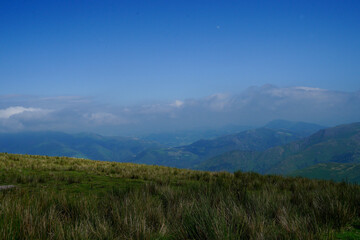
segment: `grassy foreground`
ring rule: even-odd
[[[185,170],[163,167],[86,160],[56,157],[17,155],[2,153],[0,157],[0,185],[14,184],[17,188],[0,191],[0,239],[228,239],[360,239],[360,185],[297,178],[286,178],[278,176],[264,176],[252,173],[215,173]]]

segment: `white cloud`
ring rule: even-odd
[[[308,91],[327,91],[327,90],[319,88],[315,88],[307,87],[300,86],[298,87],[294,87],[293,89],[303,90]]]
[[[0,110],[0,118],[5,119],[7,119],[15,115],[21,114],[27,112],[42,112],[43,110],[44,109],[34,108],[27,108],[20,106],[17,106],[13,107],[9,107],[5,109]]]
[[[220,93],[197,99],[176,100],[162,103],[149,103],[145,105],[121,106],[114,104],[102,104],[91,98],[69,97],[59,97],[43,98],[14,96],[8,97],[0,96],[0,132],[8,129],[35,130],[53,130],[79,132],[86,131],[121,135],[125,134],[172,130],[189,129],[200,127],[207,127],[211,128],[230,124],[259,126],[274,119],[282,119],[312,122],[330,126],[343,123],[360,121],[360,92],[344,92],[305,87],[278,87],[271,85],[265,85],[261,87],[252,87],[238,94],[224,94]]]

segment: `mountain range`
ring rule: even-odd
[[[232,134],[219,137],[212,139],[207,139],[199,140],[191,144],[179,147],[153,148],[145,150],[134,158],[132,162],[138,163],[162,165],[183,168],[193,168],[204,161],[211,158],[224,153],[235,150],[248,151],[258,151],[265,150],[271,147],[282,145],[301,138],[297,133],[292,132],[285,130],[276,130],[268,128],[259,128],[257,129],[247,130],[236,134]]]
[[[146,150],[135,157],[132,162],[138,163],[162,165],[183,168],[192,168],[204,170],[209,170],[206,165],[203,165],[204,161],[211,159],[211,158],[234,150],[243,151],[263,151],[273,147],[282,145],[302,138],[324,127],[314,124],[298,122],[293,122],[281,120],[276,120],[269,123],[264,127],[242,131],[242,132],[222,136],[211,139],[202,139],[188,145],[177,147],[155,148]],[[214,171],[219,170],[234,171],[238,169],[223,169],[213,168]]]
[[[63,156],[122,162],[128,162],[212,171],[251,171],[266,174],[279,174],[339,180],[346,179],[350,181],[358,181],[360,177],[360,123],[347,124],[329,128],[309,123],[275,120],[260,128],[251,129],[210,139],[201,139],[186,145],[174,147],[165,146],[149,138],[145,140],[136,138],[122,137],[107,137],[91,133],[71,134],[56,132],[39,132],[5,133],[0,134],[0,152],[56,156]],[[172,138],[177,137],[172,132]]]
[[[170,147],[156,142],[148,136],[146,140],[136,138],[122,137],[107,137],[96,134],[87,133],[75,134],[69,134],[58,132],[34,132],[4,133],[0,134],[0,151],[4,152],[30,154],[56,156],[63,156],[94,159],[99,160],[141,163],[155,165],[162,165],[183,168],[195,168],[200,165],[205,161],[214,157],[234,150],[241,151],[263,151],[275,146],[279,146],[300,139],[304,136],[323,127],[315,124],[279,120],[275,120],[260,128],[247,130],[208,139],[201,139],[190,144],[177,147]],[[172,133],[166,136],[169,142],[173,142],[185,136],[187,136],[185,132],[178,132],[178,134]],[[199,137],[206,132],[197,132],[192,137],[198,136]],[[246,127],[236,126],[237,129]],[[224,129],[223,131],[230,130],[231,128]],[[219,170],[216,167],[212,170]],[[161,141],[165,139],[160,137]]]
[[[306,168],[321,163],[326,163],[330,162],[337,163],[360,163],[360,123],[353,123],[320,130],[308,137],[280,146],[273,147],[261,152],[255,152],[241,151],[237,150],[220,155],[205,161],[198,165],[196,169],[211,170],[223,170],[232,171],[235,169],[240,169],[243,171],[253,171],[268,174],[288,174],[300,169]]]

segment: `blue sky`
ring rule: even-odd
[[[145,122],[157,122],[159,128],[170,122],[168,129],[173,129],[183,124],[188,128],[202,125],[209,119],[208,127],[229,124],[261,124],[274,118],[311,121],[324,124],[334,124],[359,120],[360,82],[360,1],[290,1],[213,1],[209,0],[119,1],[14,1],[0,1],[0,131],[23,129],[40,129],[75,130],[83,126],[88,127],[80,130],[109,129],[129,129],[128,123],[136,129]],[[302,108],[298,115],[291,111],[294,105]],[[156,128],[150,124],[143,129]],[[234,102],[242,106],[241,110]]]
[[[1,1],[0,6],[0,94],[65,95],[93,96],[124,104],[152,100],[168,100],[201,97],[220,92],[240,92],[251,86],[261,86],[268,83],[280,86],[304,86],[347,91],[360,88],[360,1],[170,1]]]

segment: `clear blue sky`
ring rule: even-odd
[[[142,1],[89,1],[20,1],[0,1],[0,95],[19,94],[42,96],[77,95],[98,97],[121,104],[126,104],[150,99],[155,100],[182,99],[200,97],[219,92],[237,93],[251,86],[260,86],[268,83],[280,86],[303,86],[324,88],[334,90],[351,91],[360,89],[360,1],[289,1],[209,1],[186,0]]]

